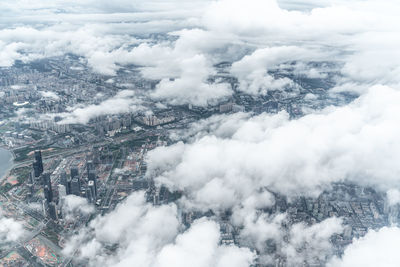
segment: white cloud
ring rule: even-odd
[[[399,204],[400,204],[400,191],[396,189],[389,189],[387,192],[387,198],[388,204],[389,206],[393,206]]]
[[[294,86],[289,78],[276,77],[268,71],[285,68],[288,62],[295,62],[294,72],[312,78],[324,78],[330,70],[309,67],[309,61],[336,63],[337,83],[332,92],[353,91],[363,95],[348,106],[328,109],[291,121],[286,113],[253,115],[241,113],[229,116],[216,116],[198,123],[186,134],[189,142],[156,149],[149,154],[148,175],[171,188],[182,190],[184,195],[177,205],[185,209],[212,210],[216,212],[232,209],[232,224],[243,227],[240,235],[245,243],[262,250],[270,237],[280,244],[279,250],[296,266],[308,257],[323,260],[330,255],[329,236],[341,231],[340,220],[330,219],[313,226],[298,224],[291,227],[287,233],[281,227],[286,218],[281,214],[272,215],[260,214],[260,210],[272,206],[274,202],[269,190],[288,195],[317,195],[335,181],[350,181],[388,191],[389,206],[399,203],[398,192],[390,187],[400,185],[399,174],[400,147],[399,94],[400,70],[398,1],[359,0],[307,1],[244,0],[194,1],[173,0],[131,1],[124,0],[112,1],[50,1],[4,0],[0,9],[0,66],[11,66],[15,60],[27,61],[70,53],[83,56],[93,71],[113,77],[122,65],[137,64],[144,78],[162,81],[147,94],[162,103],[205,106],[230,96],[233,92],[227,84],[207,83],[209,76],[215,74],[213,64],[223,61],[233,62],[230,72],[240,80],[239,90],[254,95],[264,95],[269,91]],[[68,255],[77,249],[79,257],[94,266],[142,266],[165,265],[176,258],[184,264],[194,258],[193,266],[247,266],[255,256],[246,248],[219,246],[219,230],[216,223],[202,219],[185,231],[181,230],[176,204],[158,207],[147,204],[143,193],[135,193],[110,214],[97,218],[70,241],[65,251]],[[395,266],[398,260],[391,249],[383,250],[385,242],[394,245],[398,240],[398,228],[385,228],[353,242],[342,258],[331,261],[332,266],[380,265],[373,260]],[[86,123],[96,116],[146,110],[137,95],[127,90],[101,103],[71,107],[66,113],[60,114],[64,123]],[[16,240],[7,234],[9,228],[19,232],[13,221],[2,219],[5,240]],[[137,34],[169,33],[163,41],[139,38]],[[72,211],[86,206],[80,199],[66,200]],[[118,243],[118,248],[112,256],[107,254],[107,246]],[[382,257],[371,258],[375,247]],[[44,96],[58,98],[48,92],[43,92]],[[291,238],[287,241],[282,241],[285,234]]]
[[[155,207],[145,202],[145,192],[137,192],[129,196],[125,202],[117,206],[115,210],[104,216],[98,217],[90,223],[89,227],[82,229],[80,233],[72,237],[64,250],[64,254],[71,255],[77,250],[78,259],[87,260],[90,266],[154,266],[168,266],[172,263],[178,266],[187,266],[189,261],[195,266],[203,267],[210,266],[223,267],[234,266],[241,267],[249,266],[254,259],[254,255],[248,248],[239,248],[235,246],[227,246],[219,245],[220,233],[217,223],[204,219],[197,221],[188,230],[181,233],[178,218],[177,207],[173,204]],[[112,255],[108,255],[105,247],[112,244],[118,244],[118,250]]]
[[[240,234],[243,243],[248,246],[253,247],[257,249],[262,253],[264,253],[267,244],[267,240],[274,240],[278,242],[281,242],[283,238],[284,232],[282,225],[286,218],[285,214],[278,214],[271,216],[265,214],[259,215],[253,211],[246,215],[242,224],[237,224],[244,227]],[[248,210],[244,210],[247,214]]]
[[[40,58],[52,56],[58,56],[67,53],[72,53],[87,57],[90,66],[96,71],[105,74],[114,75],[116,70],[115,63],[115,59],[110,62],[107,57],[108,51],[116,49],[123,43],[126,45],[138,43],[135,38],[126,36],[104,35],[95,28],[90,25],[84,26],[77,29],[67,25],[66,29],[60,28],[53,29],[50,27],[39,30],[29,26],[19,27],[11,29],[4,29],[0,31],[0,38],[2,41],[0,45],[5,51],[0,54],[0,66],[11,66],[15,60],[29,61]]]
[[[156,178],[159,183],[164,183],[173,189],[184,190],[185,200],[201,209],[205,205],[228,207],[239,203],[260,189],[266,188],[287,195],[317,195],[331,183],[345,180],[367,185],[374,185],[383,189],[400,184],[398,177],[399,141],[400,133],[397,102],[400,101],[400,93],[394,89],[378,86],[370,89],[369,93],[347,106],[336,108],[330,107],[318,114],[309,114],[297,120],[289,120],[287,113],[272,115],[263,114],[250,119],[237,122],[238,127],[231,130],[231,136],[223,138],[214,136],[212,132],[186,145],[181,142],[166,148],[159,148],[149,153],[148,175]],[[210,194],[214,192],[222,192],[234,198],[215,198]],[[215,200],[211,205],[207,199]]]
[[[84,124],[88,123],[90,120],[99,116],[133,112],[141,111],[145,110],[140,99],[136,97],[134,91],[130,90],[123,90],[125,91],[120,91],[117,95],[102,102],[98,104],[93,104],[85,106],[81,106],[81,105],[69,108],[69,112],[54,114],[63,118],[59,123],[64,124],[76,124],[74,123]]]
[[[255,255],[246,248],[239,248],[235,246],[218,246],[220,234],[218,225],[215,222],[202,220],[193,223],[190,229],[177,237],[175,243],[166,246],[162,249],[157,258],[155,266],[164,267],[175,266],[182,267],[186,266],[203,267],[213,266],[218,267],[243,267],[250,266],[254,259]]]
[[[74,236],[67,245],[64,251],[65,254],[70,255],[78,249],[81,260],[88,260],[91,266],[105,265],[108,266],[150,266],[154,259],[154,254],[162,248],[167,242],[172,242],[178,231],[177,211],[175,205],[162,206],[153,208],[150,204],[146,204],[144,192],[139,192],[131,195],[112,212],[104,216],[98,217],[90,223],[89,227],[82,230],[79,235]],[[119,248],[113,256],[105,255],[105,246],[110,244],[119,244]]]
[[[239,112],[240,113],[236,113],[228,115],[224,114],[220,115],[214,115],[206,119],[200,120],[193,123],[187,129],[181,130],[177,130],[170,133],[170,138],[175,141],[190,139],[191,140],[198,139],[210,133],[218,137],[223,138],[228,138],[232,136],[240,127],[244,121],[249,120],[252,114]]]
[[[263,264],[273,264],[275,260],[274,256],[278,255],[283,258],[289,266],[298,266],[307,263],[322,263],[331,258],[333,254],[333,248],[330,239],[333,235],[343,233],[343,228],[341,219],[335,218],[330,218],[318,223],[311,225],[306,225],[303,223],[299,223],[291,225],[285,214],[280,214],[270,215],[258,213],[254,211],[252,212],[248,209],[242,209],[240,216],[243,216],[243,221],[237,225],[243,228],[240,233],[240,239],[241,245],[256,248],[260,255],[259,261]],[[274,248],[274,253],[268,252],[272,243]]]
[[[327,3],[319,3],[322,7],[313,9],[308,12],[290,11],[282,9],[275,0],[264,1],[260,0],[245,1],[241,0],[225,0],[212,3],[203,17],[203,22],[210,31],[215,31],[223,35],[231,34],[236,35],[236,40],[244,40],[248,43],[252,43],[262,51],[267,47],[274,47],[280,49],[290,45],[311,51],[324,52],[329,54],[319,56],[317,60],[323,60],[346,63],[341,73],[347,78],[339,83],[355,82],[369,85],[378,83],[390,85],[398,82],[398,52],[396,48],[399,44],[398,36],[399,28],[398,18],[393,10],[399,10],[398,1],[371,1],[331,1]],[[256,72],[248,71],[247,75],[241,73],[250,92],[257,93],[258,87],[275,87],[270,78],[263,72],[267,66],[263,66]],[[290,53],[282,53],[290,60],[307,60],[305,52],[299,52],[294,54]],[[297,1],[294,5],[308,5],[303,1]],[[262,61],[262,55],[253,54],[253,58],[258,58]],[[315,5],[315,1],[307,4]]]
[[[55,92],[47,91],[40,91],[40,93],[43,97],[47,98],[51,98],[55,100],[59,100],[60,98]]]
[[[17,241],[21,239],[24,235],[26,232],[22,225],[22,223],[17,221],[12,218],[7,218],[0,214],[0,243],[5,242]]]
[[[184,104],[191,104],[199,106],[207,106],[207,104],[225,97],[230,96],[232,92],[229,84],[224,83],[218,84],[209,84],[206,80],[212,72],[206,62],[204,56],[198,55],[190,59],[183,60],[181,64],[182,72],[181,76],[173,80],[163,79],[157,86],[154,92],[151,93],[151,97],[158,99],[163,99],[170,103],[175,105]]]
[[[281,90],[289,86],[293,86],[294,82],[287,78],[274,78],[268,74],[268,70],[273,70],[277,68],[279,64],[285,63],[289,61],[294,61],[308,58],[311,59],[311,52],[305,49],[293,46],[283,46],[279,47],[275,47],[259,49],[251,54],[246,56],[232,65],[231,72],[234,75],[239,78],[239,89],[247,93],[257,95],[262,94],[266,94],[268,90]]]
[[[333,217],[311,226],[307,226],[301,223],[293,225],[290,231],[289,243],[283,247],[283,251],[286,255],[288,260],[288,264],[292,266],[299,266],[305,261],[324,262],[332,256],[333,252],[332,244],[329,239],[335,234],[340,234],[343,232],[343,228],[341,219]]]
[[[91,214],[95,212],[95,210],[94,206],[90,205],[86,199],[78,196],[72,195],[68,195],[61,199],[62,206],[61,206],[64,219],[69,220],[74,220],[76,217],[76,215],[86,215]]]
[[[397,1],[330,1],[294,2],[269,0],[177,1],[116,1],[112,3],[101,1],[75,1],[73,6],[63,1],[41,1],[36,5],[21,0],[17,1],[6,1],[3,9],[7,10],[3,24],[12,23],[14,17],[19,19],[17,26],[6,27],[0,31],[0,66],[10,66],[17,59],[27,61],[71,52],[86,57],[94,71],[108,75],[115,75],[121,64],[137,64],[142,66],[142,74],[147,78],[164,79],[155,95],[170,102],[183,103],[192,102],[204,105],[203,97],[215,93],[215,98],[228,95],[228,89],[204,83],[204,79],[212,72],[211,68],[203,68],[196,79],[184,72],[187,62],[198,56],[205,57],[208,66],[223,60],[235,61],[250,51],[256,52],[234,64],[233,73],[239,77],[241,83],[240,90],[254,94],[265,94],[266,90],[283,88],[293,83],[287,78],[274,78],[266,71],[281,61],[294,61],[324,60],[345,63],[341,71],[344,78],[338,81],[338,88],[349,90],[355,87],[357,92],[365,93],[365,84],[372,85],[377,83],[391,85],[398,83],[398,63],[400,59],[397,50],[399,43],[399,20],[395,11],[399,7]],[[159,31],[172,33],[178,39],[155,44],[150,40],[138,40],[132,35]],[[187,98],[188,86],[191,82],[193,87],[197,97]],[[302,11],[289,11],[279,6],[293,6]],[[281,55],[276,63],[270,61],[274,58],[274,51]],[[312,76],[321,75],[318,69],[308,72]],[[181,97],[171,101],[182,90]],[[176,78],[175,82],[168,81],[170,77]]]
[[[397,246],[400,241],[400,229],[396,227],[385,227],[377,231],[371,230],[364,236],[358,239],[354,239],[352,244],[346,248],[342,257],[331,260],[327,265],[330,267],[347,267],[358,266],[373,267],[377,266],[392,267],[399,266],[400,262],[400,256],[397,250]]]

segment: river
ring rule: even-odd
[[[13,164],[13,158],[12,154],[8,151],[4,149],[0,148],[0,180],[1,180],[5,177],[3,177],[11,168]]]

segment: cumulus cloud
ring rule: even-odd
[[[285,112],[274,115],[264,114],[238,122],[239,127],[233,129],[229,137],[221,138],[210,133],[190,143],[179,142],[173,146],[159,148],[149,153],[148,175],[155,178],[157,182],[165,184],[173,190],[182,190],[185,194],[185,200],[199,207],[221,205],[226,208],[242,201],[259,190],[265,188],[288,195],[317,195],[324,189],[328,188],[331,182],[352,181],[366,185],[375,185],[383,189],[399,184],[398,175],[399,171],[397,161],[399,148],[397,148],[399,132],[397,112],[400,95],[398,91],[387,87],[372,87],[368,93],[347,106],[335,108],[330,107],[317,114],[309,114],[297,120],[290,120]],[[213,193],[225,193],[229,198],[213,198]],[[221,201],[210,204],[208,199]]]
[[[203,220],[195,222],[190,229],[177,237],[174,243],[166,246],[161,250],[157,258],[155,266],[165,267],[174,266],[180,266],[184,267],[189,265],[199,267],[213,266],[218,267],[227,267],[231,266],[240,267],[250,266],[254,259],[255,255],[246,248],[239,248],[235,246],[219,246],[219,227],[215,222]]]
[[[398,45],[398,30],[395,15],[392,11],[399,8],[397,1],[387,1],[382,5],[382,1],[331,1],[327,3],[320,3],[322,7],[314,8],[310,12],[298,11],[289,11],[281,8],[276,0],[254,0],[248,1],[236,0],[234,1],[219,1],[210,5],[203,18],[203,22],[210,31],[216,31],[223,35],[229,33],[235,35],[236,39],[245,40],[253,44],[257,47],[261,47],[261,52],[266,47],[274,47],[278,49],[290,45],[316,52],[325,51],[325,55],[321,54],[318,58],[322,60],[345,63],[341,72],[345,79],[337,82],[342,85],[353,81],[359,84],[372,84],[377,82],[390,85],[398,82],[398,52],[394,47]],[[274,88],[271,77],[265,75],[265,69],[261,68],[258,72],[250,72],[245,77],[243,72],[239,72],[246,81],[251,92],[256,92],[259,86],[265,85]],[[305,60],[305,52],[294,53],[289,50],[288,57],[292,56],[291,60]],[[262,61],[263,57],[262,53],[258,52],[252,56]],[[305,5],[304,1],[297,1],[298,6]],[[279,81],[277,85],[284,86],[283,81]]]
[[[87,260],[91,266],[105,265],[110,266],[129,266],[133,265],[150,266],[154,258],[154,253],[167,243],[172,242],[178,231],[179,223],[176,217],[177,211],[175,206],[171,205],[154,208],[149,204],[145,204],[145,196],[143,192],[139,192],[131,195],[111,213],[102,217],[98,217],[90,223],[89,227],[82,230],[79,235],[73,236],[64,250],[65,255],[73,255],[75,251],[78,251],[77,255],[82,260]],[[118,244],[119,248],[111,258],[106,252],[106,246],[110,244]]]
[[[95,212],[95,210],[94,206],[90,205],[86,199],[78,196],[73,195],[69,195],[64,197],[61,201],[62,205],[62,210],[63,216],[66,220],[70,220],[74,219],[76,215],[86,215],[91,214]]]
[[[297,266],[306,264],[324,263],[333,256],[333,248],[330,239],[333,235],[340,234],[343,232],[342,220],[334,217],[312,225],[307,225],[303,223],[298,223],[291,225],[285,214],[268,215],[246,209],[242,209],[240,213],[234,214],[237,225],[239,217],[242,221],[238,225],[243,228],[240,233],[240,241],[242,245],[254,248],[256,248],[260,256],[258,261],[263,264],[273,264],[276,260],[276,256],[283,258],[288,266]]]
[[[206,106],[213,101],[232,95],[232,91],[229,84],[224,83],[218,84],[210,84],[206,81],[208,77],[212,72],[206,64],[204,56],[196,56],[188,60],[184,60],[181,65],[182,73],[180,77],[172,80],[168,79],[163,79],[157,86],[155,91],[150,95],[156,99],[163,99],[172,104],[191,104],[199,106]]]
[[[377,266],[394,267],[400,265],[400,256],[396,249],[397,245],[400,241],[400,229],[396,227],[385,227],[377,231],[371,229],[365,236],[358,239],[354,239],[352,244],[346,248],[341,259],[336,258],[330,261],[326,266],[333,267],[361,266],[370,267]]]
[[[96,72],[107,75],[115,75],[116,71],[120,68],[119,64],[135,63],[135,50],[131,47],[147,41],[146,39],[141,41],[132,36],[152,33],[169,32],[187,27],[191,28],[197,25],[196,18],[207,1],[159,1],[155,0],[146,2],[140,1],[118,1],[111,3],[106,3],[98,1],[77,1],[73,5],[64,1],[41,1],[34,6],[26,1],[6,1],[0,10],[4,10],[3,14],[8,14],[0,20],[5,26],[0,32],[0,46],[1,50],[0,57],[0,66],[11,66],[15,60],[29,61],[41,58],[69,53],[77,54],[86,58],[90,67]],[[175,8],[178,3],[182,9]]]
[[[283,247],[283,251],[287,258],[288,264],[292,266],[297,266],[302,264],[305,262],[310,261],[318,263],[323,263],[333,255],[333,250],[330,238],[335,234],[339,234],[343,232],[343,228],[341,220],[337,218],[330,218],[311,226],[307,226],[301,223],[293,225],[289,234],[289,241],[287,245]]]
[[[262,261],[271,262],[267,250],[268,240],[274,240],[279,253],[285,256],[289,264],[300,265],[307,260],[325,261],[331,256],[330,237],[343,231],[340,219],[333,218],[314,225],[298,224],[287,226],[286,214],[269,214],[261,212],[275,204],[272,191],[288,196],[308,195],[317,196],[333,182],[348,181],[368,185],[387,191],[388,205],[393,207],[399,203],[399,193],[390,187],[400,185],[399,174],[400,145],[399,94],[400,70],[398,1],[359,0],[307,1],[246,0],[194,1],[173,0],[129,1],[58,1],[41,0],[34,4],[25,0],[5,0],[1,7],[0,29],[0,67],[10,67],[16,59],[26,62],[41,58],[73,53],[85,58],[88,66],[95,72],[108,76],[115,76],[122,66],[136,65],[143,78],[159,81],[155,88],[144,93],[161,104],[206,106],[231,96],[237,90],[254,96],[265,95],[271,90],[294,89],[295,81],[288,77],[274,74],[291,66],[294,75],[303,75],[309,78],[324,78],[333,71],[336,84],[330,93],[353,91],[362,96],[345,107],[330,107],[291,121],[287,113],[253,115],[244,113],[214,116],[193,125],[186,133],[175,131],[172,140],[186,139],[169,147],[161,147],[149,153],[147,176],[173,190],[180,190],[184,196],[175,204],[154,207],[146,202],[144,193],[135,193],[108,215],[98,217],[71,239],[64,251],[68,255],[75,255],[83,264],[107,266],[165,266],[169,264],[203,266],[248,266],[254,261],[254,255],[249,249],[219,244],[219,226],[210,219],[201,219],[185,230],[180,224],[177,206],[185,210],[213,211],[216,217],[226,210],[233,212],[229,222],[240,229],[241,245],[253,247],[262,252]],[[373,265],[375,259],[394,266],[399,262],[391,250],[379,251],[385,257],[370,259],[372,247],[387,248],[383,243],[395,244],[398,230],[394,227],[369,233],[349,246],[342,258],[331,260],[331,266]],[[87,123],[96,116],[146,110],[140,97],[132,91],[126,90],[100,103],[70,107],[65,113],[57,114],[63,118],[62,123]],[[218,79],[211,83],[209,77],[218,74],[214,65],[223,61],[233,64],[223,74],[237,77],[240,86],[234,88]],[[81,199],[67,198],[65,206],[72,212],[91,213],[92,209]],[[15,226],[12,221],[4,218],[4,233]],[[333,68],[311,66],[313,62],[334,64]],[[41,92],[44,97],[59,98],[51,92]],[[314,96],[308,93],[306,100],[312,100]],[[4,234],[5,240],[16,240]]]
[[[228,115],[224,114],[220,115],[214,115],[206,119],[203,119],[192,123],[188,129],[171,131],[170,138],[175,141],[186,140],[195,140],[210,134],[223,138],[227,138],[231,137],[246,120],[250,119],[251,114],[247,113],[240,112]]]
[[[177,207],[173,204],[155,207],[145,202],[144,192],[137,192],[128,197],[126,201],[118,206],[114,211],[91,222],[88,228],[82,229],[80,233],[72,237],[64,250],[65,255],[76,254],[80,260],[87,261],[90,266],[106,265],[111,266],[169,266],[173,263],[178,266],[185,266],[190,262],[199,267],[213,266],[220,267],[236,266],[241,267],[249,266],[254,261],[254,255],[249,249],[230,246],[219,245],[220,233],[217,223],[204,219],[197,221],[186,231],[181,234],[177,213]],[[107,252],[107,246],[118,243],[118,248],[111,257]]]
[[[34,4],[25,0],[19,0],[15,1],[5,0],[1,10],[14,11],[20,16],[25,13],[32,14],[54,14],[54,12],[62,10],[62,13],[84,14],[91,13],[113,13],[136,12],[152,12],[170,10],[177,7],[177,4],[180,4],[178,10],[188,8],[194,11],[193,9],[198,8],[203,4],[206,4],[210,1],[199,0],[195,0],[188,3],[186,1],[178,0],[170,0],[166,1],[154,0],[144,2],[140,0],[131,1],[123,0],[118,0],[111,3],[106,1],[101,0],[97,1],[93,0],[84,0],[80,1],[76,0],[69,1],[61,0],[52,1],[46,0],[41,0]],[[13,14],[6,14],[12,18]],[[162,14],[158,14],[159,17]]]
[[[281,90],[289,86],[293,86],[294,82],[287,78],[274,78],[272,75],[268,74],[268,70],[272,70],[277,68],[279,64],[287,63],[287,62],[307,59],[311,60],[313,52],[309,51],[305,49],[293,46],[283,46],[279,47],[275,47],[259,49],[254,52],[250,55],[246,56],[232,65],[231,72],[234,75],[239,78],[239,89],[250,94],[258,95],[262,94],[265,95],[268,90]],[[322,58],[321,56],[317,57],[315,54],[313,58]]]
[[[90,266],[104,265],[111,266],[130,266],[134,265],[147,266],[185,266],[189,264],[200,267],[212,266],[219,267],[235,266],[240,267],[250,266],[255,262],[256,254],[246,246],[256,248],[260,255],[263,264],[272,263],[274,259],[266,252],[268,241],[273,241],[277,253],[286,259],[287,263],[294,264],[318,260],[322,262],[331,257],[332,253],[332,248],[329,240],[332,235],[342,233],[341,219],[331,218],[320,223],[309,226],[300,223],[287,227],[288,222],[285,214],[270,216],[257,213],[247,214],[237,214],[243,221],[237,225],[241,225],[240,240],[241,246],[220,244],[220,227],[216,222],[207,218],[202,218],[194,221],[188,229],[184,230],[180,225],[176,206],[172,204],[160,206],[153,206],[145,202],[145,196],[143,192],[136,192],[130,196],[111,213],[97,218],[69,240],[63,252],[67,256],[75,255],[75,259]],[[253,196],[245,202],[242,211],[247,213],[251,210],[259,209],[272,204],[273,200],[269,194],[262,194],[257,197]],[[112,247],[117,247],[111,255],[109,250]]]
[[[364,93],[367,86],[376,83],[391,85],[398,83],[398,30],[397,2],[372,0],[366,1],[330,1],[318,2],[262,0],[185,1],[116,1],[112,3],[101,1],[80,1],[67,6],[64,1],[40,1],[37,7],[22,1],[7,1],[2,9],[15,11],[16,17],[25,19],[30,26],[6,27],[0,31],[0,66],[11,66],[16,59],[27,61],[67,53],[74,53],[85,57],[94,71],[107,75],[115,75],[122,65],[135,64],[141,66],[142,76],[162,80],[153,96],[175,104],[190,103],[202,105],[207,102],[230,94],[228,87],[217,84],[207,84],[205,79],[214,72],[209,66],[220,61],[239,61],[233,64],[232,73],[240,79],[239,89],[250,94],[264,94],[268,91],[293,86],[291,79],[271,76],[268,70],[288,61],[332,61],[340,64],[342,79],[338,79],[335,92],[354,90],[359,93]],[[168,40],[158,41],[133,37],[147,32],[170,33]],[[186,70],[188,62],[195,61],[199,56],[205,58],[207,64],[199,64],[198,74],[194,76],[192,72]],[[7,16],[2,23],[12,23],[13,12],[6,12]],[[318,69],[311,69],[308,75],[315,77],[321,74]],[[250,51],[251,55],[244,56]]]
[[[388,204],[389,206],[393,206],[397,204],[400,204],[400,191],[396,189],[389,189],[387,192],[387,198]]]
[[[90,67],[96,72],[107,75],[115,75],[115,71],[119,68],[115,65],[118,61],[119,48],[138,43],[135,38],[125,35],[114,35],[106,34],[97,27],[90,25],[80,25],[76,27],[68,25],[61,25],[41,29],[37,29],[31,26],[24,26],[8,29],[4,29],[0,31],[0,37],[2,41],[1,46],[3,51],[0,55],[0,66],[4,67],[11,66],[15,60],[21,60],[26,62],[42,58],[62,55],[66,53],[72,53],[86,58]],[[115,51],[113,54],[108,51]],[[109,57],[114,55],[114,59]]]
[[[40,93],[43,97],[47,98],[51,98],[55,100],[59,100],[60,98],[55,92],[47,91],[40,91]]]
[[[118,93],[113,97],[106,100],[98,104],[93,104],[85,106],[76,106],[69,108],[69,112],[61,113],[57,114],[53,114],[61,117],[63,119],[58,123],[63,124],[87,124],[90,120],[99,116],[133,112],[142,111],[146,109],[146,108],[142,106],[142,100],[136,96],[135,92],[131,90],[123,90]]]
[[[0,243],[5,242],[17,241],[26,233],[21,223],[11,218],[7,218],[0,214]]]

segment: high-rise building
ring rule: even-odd
[[[44,185],[44,196],[47,202],[49,203],[51,202],[53,198],[52,194],[52,190],[46,185],[45,187]]]
[[[72,179],[70,178],[68,179],[67,180],[66,189],[66,193],[67,195],[71,194],[71,183]]]
[[[34,192],[34,185],[32,184],[27,184],[28,190],[28,196],[31,197],[33,196]]]
[[[57,220],[58,219],[57,212],[57,207],[55,203],[54,202],[50,202],[48,205],[48,213],[49,217],[53,219],[53,220]]]
[[[35,180],[35,174],[34,170],[32,170],[29,175],[29,182],[30,184],[34,184]]]
[[[66,188],[67,184],[67,175],[65,171],[62,171],[60,175],[60,184],[65,186]]]
[[[92,181],[92,180],[88,182],[88,188],[91,192],[91,194],[94,200],[96,200],[97,196],[97,194],[94,181]]]
[[[87,166],[87,172],[88,182],[93,181],[94,191],[94,196],[97,196],[97,175],[93,161],[87,161],[86,168]]]
[[[87,186],[86,189],[86,196],[88,200],[89,203],[94,203],[96,200],[96,194],[94,185],[94,181],[89,181]]]
[[[89,160],[86,162],[87,175],[89,178],[89,175],[90,171],[95,169],[93,161]]]
[[[42,180],[44,192],[44,195],[47,202],[49,203],[53,201],[53,195],[51,182],[51,178],[49,173],[43,173],[42,176]]]
[[[79,176],[79,172],[77,167],[73,167],[70,169],[70,173],[71,179],[75,178]]]
[[[34,192],[34,188],[35,178],[34,170],[33,170],[29,173],[29,177],[28,181],[27,186],[29,190],[29,195],[30,197],[33,196]]]
[[[43,185],[47,185],[51,186],[51,180],[50,173],[46,172],[45,174],[44,172],[41,176],[42,183]]]
[[[47,216],[48,204],[45,198],[44,200],[43,198],[42,203],[42,211],[44,216]]]
[[[73,178],[71,181],[71,189],[70,193],[76,195],[76,196],[80,196],[81,186],[80,187],[80,182],[78,178]]]
[[[88,178],[89,182],[91,180],[95,181],[97,176],[96,170],[92,169],[94,170],[90,170],[88,173]]]
[[[33,166],[35,177],[39,177],[43,172],[44,168],[43,167],[42,155],[40,150],[36,150],[34,153],[35,162],[34,160]]]
[[[92,193],[92,192],[88,186],[86,188],[86,197],[89,203],[93,203],[94,199]]]
[[[41,173],[40,168],[37,162],[35,160],[35,163],[34,161],[32,165],[33,169],[34,175],[36,178],[40,177]]]

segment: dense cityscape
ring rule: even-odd
[[[143,101],[153,113],[142,111],[91,117],[86,125],[70,123],[64,124],[60,116],[55,115],[51,118],[50,114],[62,114],[71,103],[82,102],[87,105],[96,104],[107,96],[97,99],[96,95],[108,93],[108,97],[122,89],[117,84],[129,84],[139,91],[153,86],[154,82],[134,76],[115,76],[113,83],[108,83],[109,77],[93,74],[83,65],[77,70],[78,59],[68,55],[64,57],[17,65],[11,68],[1,70],[2,112],[1,138],[3,147],[13,152],[15,164],[1,185],[2,199],[2,214],[24,223],[24,227],[29,233],[21,241],[3,245],[1,264],[7,266],[80,266],[83,262],[74,262],[73,256],[65,257],[62,252],[66,242],[71,235],[99,215],[107,214],[134,191],[145,191],[148,202],[156,206],[174,202],[182,196],[181,191],[171,192],[165,187],[156,186],[151,178],[146,176],[146,156],[148,151],[177,141],[170,138],[171,134],[189,128],[193,123],[221,114],[240,112],[275,113],[285,110],[293,118],[301,116],[302,106],[320,110],[326,105],[339,105],[353,100],[351,94],[330,99],[323,87],[329,87],[329,80],[309,79],[296,76],[297,83],[286,91],[277,91],[260,98],[238,92],[231,98],[207,107],[183,106],[165,106],[155,109],[143,93]],[[348,228],[343,233],[334,235],[330,238],[337,255],[341,255],[346,245],[351,244],[353,237],[363,237],[369,229],[378,229],[388,224],[389,220],[397,221],[398,210],[386,207],[385,196],[371,188],[345,183],[338,183],[317,197],[301,197],[289,200],[284,196],[274,192],[275,205],[261,211],[270,216],[285,212],[287,217],[281,225],[289,231],[291,225],[301,222],[311,226],[331,217],[340,217]],[[218,215],[221,232],[221,244],[247,245],[239,236],[240,229],[230,224],[229,210],[225,215]],[[210,210],[206,212],[194,211],[181,213],[181,221],[188,228],[196,218],[217,216]],[[274,255],[275,266],[285,266],[285,257],[277,249],[277,245],[271,240],[263,251],[256,251],[261,255],[267,252]],[[232,76],[222,74],[225,63],[218,66],[221,73],[212,79],[228,81],[234,89],[238,83]],[[327,259],[316,256],[306,266],[320,266]],[[318,100],[307,101],[306,97],[309,92],[318,95]],[[25,116],[16,115],[22,106]],[[256,262],[255,266],[265,266]],[[87,210],[81,209],[86,204]]]
[[[118,0],[114,1],[72,0],[2,0],[0,4],[0,266],[115,267],[318,267],[400,267],[400,256],[396,250],[400,242],[400,115],[399,3],[394,0],[305,1],[301,0]]]

